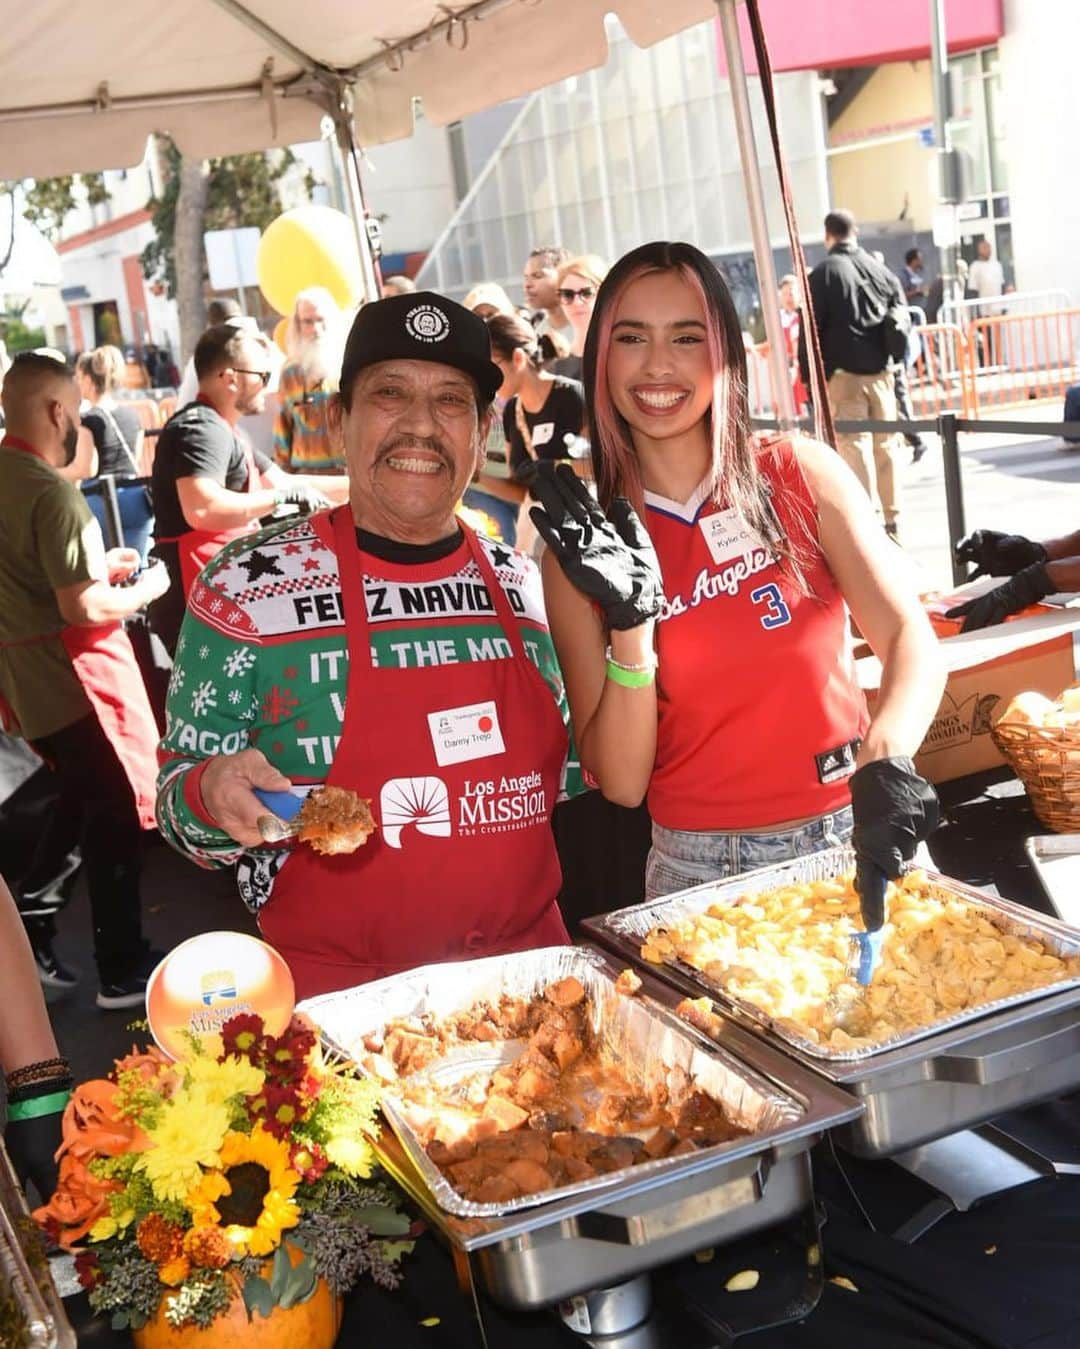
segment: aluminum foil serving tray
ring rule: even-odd
[[[716,905],[731,904],[741,897],[795,884],[829,880],[855,869],[854,853],[848,848],[833,848],[775,866],[752,871],[728,881],[709,883],[659,900],[601,916],[590,924],[592,932],[606,931],[620,939],[618,949],[633,952],[637,963],[641,963],[640,946],[653,927],[671,927]],[[754,1004],[731,993],[689,964],[673,961],[674,966],[719,1003],[727,1005],[809,1056],[837,1063],[853,1063],[916,1042],[997,1011],[1080,986],[1080,978],[1064,980],[986,1003],[858,1049],[840,1050],[799,1034],[796,1026],[779,1022]],[[1080,956],[1080,933],[1056,921],[927,870],[928,890],[937,898],[955,897],[979,909],[1000,929],[1041,942],[1051,953],[1061,957]]]
[[[733,1027],[731,1039],[719,1046],[674,1016],[675,993],[646,975],[641,992],[631,999],[615,992],[614,983],[622,967],[592,948],[555,947],[495,958],[426,967],[360,987],[310,999],[299,1006],[319,1025],[328,1048],[356,1062],[364,1054],[363,1037],[397,1018],[431,1012],[438,1018],[502,996],[536,997],[549,983],[572,974],[586,986],[604,1054],[624,1063],[632,1078],[646,1083],[678,1066],[756,1132],[688,1156],[661,1159],[501,1205],[479,1204],[461,1198],[429,1158],[390,1095],[384,1096],[383,1111],[392,1128],[375,1146],[381,1162],[461,1251],[474,1252],[491,1293],[509,1306],[539,1307],[584,1290],[612,1284],[656,1265],[792,1216],[812,1200],[808,1149],[828,1129],[854,1119],[863,1108],[849,1096]]]
[[[840,1131],[839,1140],[860,1155],[880,1158],[991,1119],[996,1115],[1080,1087],[1080,980],[1066,980],[990,1003],[865,1049],[838,1051],[817,1044],[786,1026],[777,1026],[765,1012],[717,987],[701,972],[681,962],[658,966],[641,961],[641,940],[653,926],[668,926],[717,904],[789,884],[833,878],[852,869],[855,857],[849,848],[836,848],[587,920],[585,927],[594,941],[692,997],[708,996],[727,1021],[748,1028],[798,1061],[850,1090],[868,1106],[862,1117]],[[996,924],[1041,941],[1057,954],[1080,955],[1080,933],[1056,920],[928,871],[931,887],[976,905]]]

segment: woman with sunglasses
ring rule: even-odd
[[[836,844],[853,836],[864,919],[863,954],[873,963],[884,918],[885,885],[937,822],[936,796],[910,761],[938,705],[944,682],[935,639],[897,552],[880,529],[866,495],[835,452],[802,436],[755,438],[749,430],[744,344],[730,292],[712,262],[688,243],[655,243],[636,249],[615,264],[599,291],[583,355],[589,427],[599,504],[564,470],[538,478],[533,520],[549,547],[543,566],[548,614],[567,688],[581,760],[609,799],[630,806],[647,796],[654,824],[645,888],[650,898]],[[883,665],[881,690],[871,719],[856,681],[848,625],[849,610]]]
[[[569,321],[572,332],[569,355],[554,362],[551,367],[554,373],[578,380],[582,378],[582,360],[587,332],[594,307],[597,292],[608,271],[607,263],[595,254],[586,254],[571,259],[560,266],[557,276],[557,295],[562,309]]]

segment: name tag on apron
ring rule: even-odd
[[[531,438],[534,447],[549,443],[552,439],[554,434],[554,422],[536,424],[532,429]]]
[[[740,557],[766,546],[759,534],[750,528],[734,507],[708,515],[699,524],[714,564],[720,564],[736,557]]]
[[[429,713],[428,721],[437,764],[443,766],[493,756],[504,752],[505,748],[495,702],[490,701]]]

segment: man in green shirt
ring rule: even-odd
[[[152,823],[153,765],[156,730],[134,656],[120,621],[163,593],[169,583],[164,566],[156,565],[136,577],[140,556],[132,549],[105,550],[99,527],[81,493],[57,472],[74,458],[79,420],[77,389],[67,367],[48,357],[28,353],[16,359],[5,378],[2,397],[7,432],[0,446],[0,711],[8,728],[17,731],[54,770],[61,798],[56,817],[79,839],[87,875],[100,986],[96,1002],[105,1009],[140,1005],[153,961],[141,933],[139,878],[140,826]],[[53,849],[56,840],[44,835],[38,847]]]

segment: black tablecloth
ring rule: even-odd
[[[816,1309],[802,1321],[740,1337],[738,1344],[757,1349],[1080,1349],[1080,1177],[1066,1176],[1025,1185],[943,1219],[912,1245],[890,1235],[934,1193],[892,1162],[863,1162],[834,1151],[827,1140],[814,1153],[815,1186],[820,1203],[826,1276],[849,1278],[857,1293],[827,1281]],[[1042,830],[1016,782],[1004,768],[940,787],[945,820],[931,843],[936,869],[1044,911],[1048,906],[1023,852],[1023,839]],[[429,1233],[405,1262],[403,1286],[391,1294],[366,1284],[350,1296],[339,1344],[416,1349],[469,1349],[483,1345],[471,1300],[459,1291],[451,1259]],[[709,1264],[686,1260],[654,1274],[658,1308],[684,1316],[691,1302],[723,1304],[726,1274],[757,1258],[757,1239],[723,1248]],[[516,1316],[480,1298],[484,1327],[490,1349],[553,1349],[582,1343],[546,1312]],[[1020,1124],[1080,1158],[1080,1097],[1021,1112]],[[66,1304],[82,1345],[127,1346],[130,1340],[89,1317],[84,1297]],[[697,1349],[722,1342],[702,1330],[663,1341],[665,1349]]]

